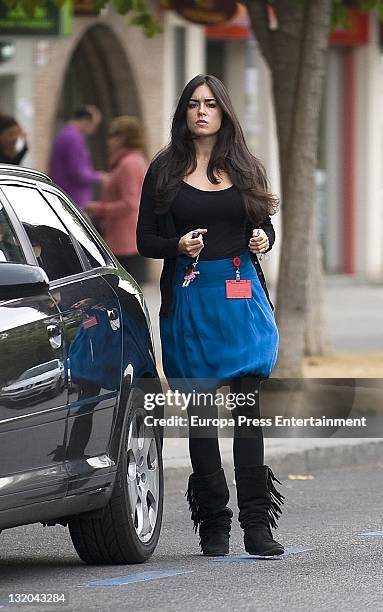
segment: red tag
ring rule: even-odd
[[[83,327],[86,329],[88,329],[98,324],[97,319],[95,315],[85,319],[82,323]]]
[[[252,291],[251,280],[226,280],[226,298],[252,298]]]
[[[237,268],[239,268],[241,264],[241,261],[239,257],[234,257],[232,261],[234,266]]]

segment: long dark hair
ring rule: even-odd
[[[215,175],[219,170],[227,172],[232,182],[241,192],[247,217],[257,225],[261,223],[270,215],[276,212],[279,200],[269,190],[269,185],[264,166],[248,149],[241,126],[234,110],[228,93],[224,85],[217,77],[210,75],[197,75],[185,87],[181,95],[173,117],[170,143],[155,156],[154,163],[156,182],[156,199],[158,212],[168,208],[179,189],[187,171],[192,172],[196,169],[197,163],[193,137],[187,126],[186,115],[189,101],[196,88],[204,84],[209,86],[222,112],[222,123],[208,164],[207,175],[210,182],[214,184],[220,183]]]

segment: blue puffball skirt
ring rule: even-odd
[[[189,390],[192,386],[207,389],[219,388],[225,380],[250,374],[267,379],[277,362],[279,335],[273,312],[260,282],[248,251],[240,255],[241,262],[240,269],[241,279],[252,280],[252,298],[226,298],[226,279],[235,279],[235,269],[231,258],[225,259],[199,261],[197,267],[200,273],[187,287],[183,287],[185,267],[194,260],[186,256],[177,256],[173,286],[174,296],[168,316],[160,316],[160,329],[163,370],[171,389]]]

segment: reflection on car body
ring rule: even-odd
[[[59,359],[55,359],[48,362],[30,368],[25,371],[12,383],[1,388],[0,393],[0,403],[10,403],[22,401],[29,401],[33,398],[38,398],[45,394],[49,397],[56,395],[62,390],[64,383],[64,365]]]

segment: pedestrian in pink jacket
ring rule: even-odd
[[[143,152],[144,141],[142,125],[136,117],[128,116],[120,116],[111,121],[108,136],[108,145],[109,159],[111,170],[103,184],[102,200],[98,202],[90,202],[86,207],[86,212],[96,220],[104,238],[123,267],[140,283],[144,280],[145,259],[138,254],[136,242],[136,230],[142,185],[147,169],[147,161]]]

